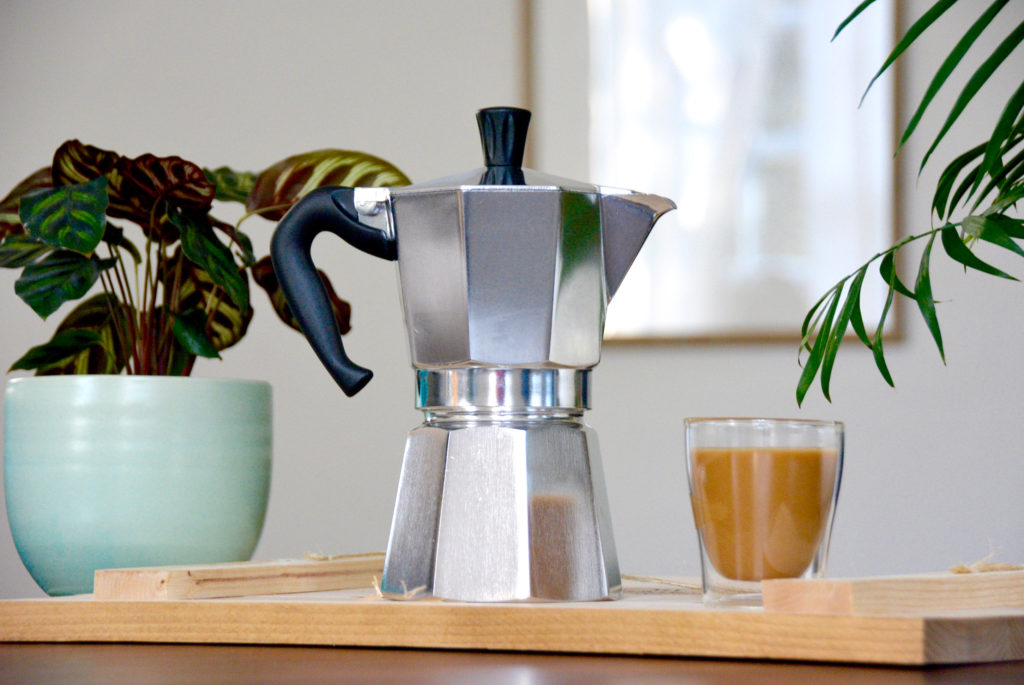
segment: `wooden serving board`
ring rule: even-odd
[[[198,599],[310,592],[372,587],[374,577],[382,576],[385,554],[375,553],[319,559],[288,559],[268,561],[97,570],[94,575],[94,600],[130,599],[135,600],[157,600]]]
[[[1000,609],[1024,609],[1024,570],[978,573],[940,573],[841,579],[778,579],[761,582],[765,608],[774,611],[810,614],[904,614],[930,614],[959,610]]]
[[[658,582],[627,582],[622,601],[583,603],[473,604],[435,600],[399,601],[379,598],[372,587],[327,592],[199,600],[98,600],[89,595],[53,599],[0,601],[0,641],[201,643],[354,646],[557,652],[822,661],[914,665],[964,663],[1024,659],[1024,609],[989,609],[922,615],[821,615],[704,608],[696,591]]]

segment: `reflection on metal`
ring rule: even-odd
[[[588,600],[618,598],[621,584],[596,434],[580,420],[587,401],[587,370],[462,369],[456,372],[419,372],[419,408],[428,409],[427,420],[408,437],[382,584],[383,592],[398,595],[421,586],[434,596],[461,601]]]

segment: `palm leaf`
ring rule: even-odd
[[[1024,22],[1021,22],[997,47],[975,72],[968,81],[958,97],[945,122],[923,158],[919,170],[923,169],[931,155],[967,105],[988,79],[995,71],[1024,39]]]
[[[953,224],[948,224],[941,229],[940,235],[943,247],[950,258],[967,267],[992,275],[1011,280],[1019,280],[1012,276],[978,258],[971,250],[966,247]]]
[[[873,4],[875,0],[864,0],[855,8],[853,12],[846,17],[840,24],[835,31],[831,40],[834,41],[843,30],[849,24],[866,9]]]
[[[837,289],[832,296],[830,304],[820,327],[811,352],[807,359],[797,387],[796,396],[797,402],[800,406],[811,385],[823,359],[824,351],[828,341],[833,319],[838,305],[839,297],[839,290]]]
[[[929,239],[923,252],[921,258],[915,288],[915,297],[920,311],[928,327],[939,350],[940,356],[945,364],[944,351],[940,329],[937,318],[930,280],[930,263],[931,251],[935,238],[934,232]]]
[[[1024,185],[1016,185],[1016,184],[1002,191],[999,196],[992,203],[989,211],[998,212],[1002,212],[1011,207],[1024,198]]]
[[[880,373],[889,386],[893,387],[894,383],[884,358],[883,335],[884,325],[894,300],[895,291],[895,280],[891,280],[888,284],[887,296],[877,324],[874,337],[871,346],[873,357],[877,367]]]
[[[986,224],[994,225],[1011,237],[1019,239],[1024,239],[1024,220],[1012,218],[1002,214],[994,213],[985,217]]]
[[[821,388],[826,400],[831,401],[829,391],[831,375],[837,353],[852,317],[854,310],[859,310],[861,286],[866,272],[865,266],[852,279],[846,293],[846,301],[830,333],[823,355],[820,373]]]
[[[897,146],[897,151],[901,148],[913,133],[925,111],[952,72],[961,61],[966,53],[1000,10],[1008,4],[1009,0],[995,0],[983,14],[974,23],[957,43],[938,69],[910,120]]]
[[[941,174],[933,197],[932,208],[941,220],[947,219],[947,205],[950,194],[961,172],[973,161],[984,154],[987,144],[982,143],[954,159]],[[949,206],[949,212],[952,212],[952,206]]]
[[[858,298],[852,310],[850,321],[855,333],[862,343],[869,348],[872,348],[872,343],[867,333],[863,320],[859,296],[859,292],[868,265],[866,264],[858,273],[860,283],[857,283],[858,293]]]
[[[822,307],[837,290],[841,289],[847,279],[844,278],[823,295],[810,309],[804,319],[801,326],[801,348],[806,349],[809,353],[812,349],[812,345],[810,339],[825,311]]]
[[[1015,231],[1019,234],[1022,232],[1019,227],[1019,220],[1015,220],[1000,214],[995,214],[980,219],[981,227],[977,234],[979,238],[1015,253],[1024,258],[1024,250],[1011,238],[1010,231]]]
[[[883,64],[870,81],[861,98],[862,103],[868,92],[876,81],[915,40],[946,11],[958,0],[940,0],[911,26],[886,59]],[[855,15],[863,8],[859,8]]]
[[[1015,121],[1024,109],[1024,81],[1010,99],[1000,117],[986,146],[984,159],[980,168],[981,174],[977,176],[971,190],[972,194],[977,190],[984,175],[992,175],[993,170],[997,170],[1002,155],[1006,150],[1003,145],[1012,139]]]
[[[1019,180],[1022,173],[1024,173],[1024,148],[1010,160],[1004,164],[998,173],[991,177],[989,183],[985,186],[977,197],[974,208],[976,210],[982,200],[991,193],[994,189],[1002,187],[1006,183],[1014,183]]]
[[[903,295],[912,299],[916,297],[915,293],[905,286],[899,277],[895,267],[895,255],[896,251],[892,250],[885,254],[879,264],[879,272],[883,280],[888,284],[892,284],[895,291]]]
[[[956,206],[960,204],[961,200],[968,196],[970,189],[976,180],[984,177],[981,168],[981,162],[977,166],[964,175],[964,177],[950,199],[948,210],[951,216]]]

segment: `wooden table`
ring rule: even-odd
[[[11,685],[47,683],[51,685],[104,683],[180,685],[188,684],[285,683],[409,683],[430,684],[540,685],[553,684],[608,685],[643,682],[713,685],[738,683],[855,684],[1018,684],[1024,682],[1024,661],[970,666],[919,668],[896,668],[769,662],[639,657],[626,657],[314,647],[92,644],[25,644],[1,643],[0,648],[0,683]]]

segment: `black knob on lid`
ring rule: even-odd
[[[525,109],[510,107],[495,107],[480,110],[477,115],[487,171],[480,183],[486,185],[521,185],[525,183],[521,169],[525,150],[527,131],[531,113]]]

